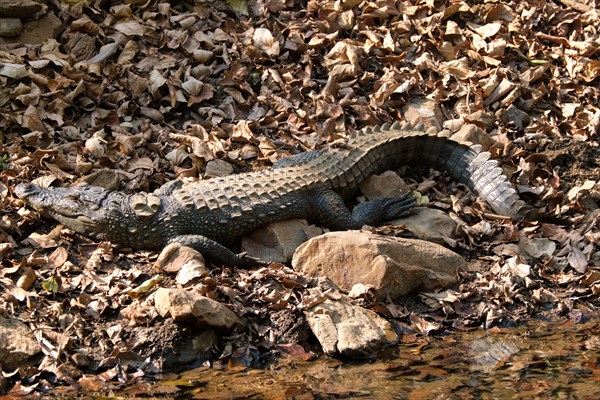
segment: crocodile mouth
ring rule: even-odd
[[[94,203],[90,204],[86,197],[83,193],[76,194],[68,193],[69,188],[47,188],[29,183],[24,183],[18,185],[15,189],[15,194],[33,208],[44,216],[55,217],[59,216],[72,219],[77,219],[84,224],[93,223],[92,219],[88,214],[96,212],[100,207]],[[103,200],[104,196],[97,200]]]

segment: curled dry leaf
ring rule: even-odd
[[[280,45],[276,38],[272,34],[270,30],[266,28],[258,28],[254,30],[252,40],[254,45],[269,57],[277,57],[280,52]]]

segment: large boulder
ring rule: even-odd
[[[314,238],[301,245],[293,256],[292,265],[296,270],[313,277],[328,277],[343,290],[350,291],[355,284],[360,283],[373,286],[376,290],[377,298],[381,300],[387,299],[396,300],[411,294],[418,290],[431,291],[440,288],[447,288],[455,283],[455,273],[458,268],[467,269],[466,261],[459,255],[437,244],[421,240],[397,238],[352,231],[328,233]]]

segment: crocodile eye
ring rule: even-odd
[[[76,196],[68,195],[67,194],[66,199],[75,203],[79,205],[83,205],[83,202]]]

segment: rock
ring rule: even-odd
[[[246,252],[249,256],[258,258],[264,260],[283,263],[291,261],[293,254],[298,247],[308,239],[307,234],[308,224],[306,220],[300,219],[283,221],[271,223],[252,232],[242,237],[241,248],[241,252]]]
[[[216,301],[195,293],[182,289],[173,289],[159,288],[155,294],[154,299],[157,312],[163,317],[170,316],[174,321],[181,322],[186,322],[192,324],[200,329],[213,328],[220,331],[228,332],[235,329],[240,329],[246,326],[246,320],[237,316],[236,314],[224,305]]]
[[[27,18],[32,16],[36,13],[42,10],[42,4],[39,3],[32,0],[2,0],[0,3],[0,14],[4,17]]]
[[[407,185],[401,177],[393,171],[386,171],[379,175],[372,175],[360,184],[360,189],[367,199],[372,199],[378,196],[399,197],[401,196],[409,190]]]
[[[19,18],[0,18],[0,36],[8,37],[17,36],[21,34],[23,30],[23,26]]]
[[[439,106],[435,101],[425,98],[416,98],[409,104],[403,108],[404,118],[409,122],[414,125],[422,123],[426,128],[433,127],[441,131],[442,123],[444,119],[443,114]]]
[[[483,150],[487,150],[492,145],[493,141],[491,137],[483,130],[477,126],[473,124],[464,124],[459,131],[451,135],[450,139],[456,141],[460,143],[466,142],[470,142],[474,144],[481,144],[483,149]]]
[[[457,231],[457,223],[449,216],[444,212],[440,210],[423,207],[415,207],[409,215],[399,218],[391,222],[392,225],[406,225],[418,238],[445,245],[444,237],[455,238]]]
[[[348,291],[357,283],[372,285],[375,289],[379,300],[397,300],[418,290],[429,291],[450,286],[455,283],[455,272],[457,268],[466,269],[466,262],[461,256],[437,244],[421,240],[399,238],[376,235],[363,232],[345,231],[341,232],[331,232],[312,239],[300,246],[294,255],[292,262],[294,269],[312,277],[328,277],[343,290]]]
[[[17,319],[0,317],[0,370],[7,372],[14,370],[19,367],[23,366],[23,362],[41,352],[41,348],[29,327]]]
[[[390,323],[372,311],[351,304],[347,302],[327,300],[305,311],[306,318],[312,331],[319,341],[324,352],[329,355],[334,355],[338,354],[351,357],[370,357],[385,347],[397,343],[398,337]]]
[[[48,13],[37,20],[31,20],[23,23],[23,31],[20,36],[10,37],[0,37],[0,45],[5,44],[42,44],[47,40],[57,38],[64,29],[62,22],[57,16],[52,13]],[[0,10],[0,15],[2,14]]]
[[[205,173],[205,178],[219,177],[223,176],[227,176],[233,174],[234,170],[231,164],[223,160],[216,159],[208,162],[206,166]]]
[[[177,273],[176,280],[178,284],[184,285],[196,278],[202,277],[207,271],[205,260],[201,253],[189,247],[177,243],[173,243],[168,245],[163,249],[155,263],[155,268],[168,273]]]

